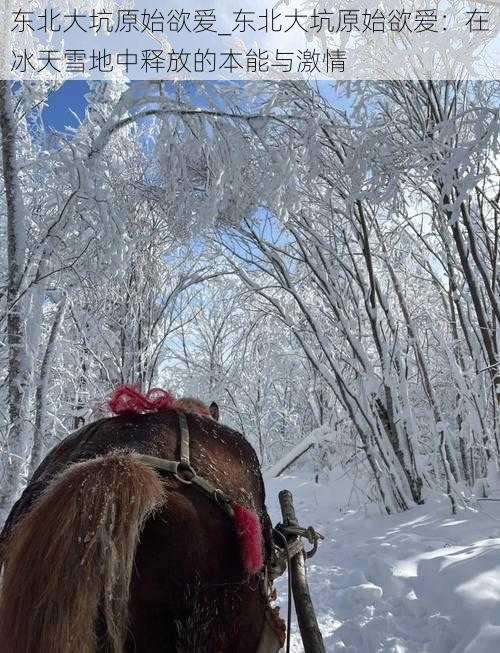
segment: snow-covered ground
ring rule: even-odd
[[[308,580],[327,651],[347,653],[494,653],[500,650],[500,502],[486,501],[480,503],[477,511],[462,509],[453,517],[446,497],[430,497],[425,504],[403,514],[384,516],[363,509],[346,511],[344,488],[337,495],[335,482],[321,485],[294,475],[267,481],[267,501],[274,523],[280,520],[278,491],[286,487],[293,492],[297,516],[302,525],[312,525],[326,537],[318,553],[308,562]],[[282,617],[286,615],[286,580],[283,576],[277,584]],[[303,650],[295,621],[292,627],[292,652],[297,653]],[[490,496],[500,498],[500,484]]]

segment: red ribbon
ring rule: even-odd
[[[176,400],[170,392],[157,388],[152,389],[146,394],[140,393],[137,389],[130,386],[122,385],[116,388],[108,401],[108,407],[115,415],[127,415],[152,412],[157,412],[173,408]]]

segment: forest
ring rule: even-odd
[[[157,387],[219,403],[223,422],[242,432],[254,446],[264,471],[275,477],[299,464],[312,479],[325,479],[332,468],[344,469],[359,504],[375,504],[388,515],[425,503],[429,489],[445,495],[451,513],[489,492],[486,477],[500,455],[500,232],[499,83],[483,81],[406,81],[386,82],[131,82],[89,81],[81,116],[69,110],[66,127],[48,126],[44,112],[60,82],[0,82],[2,169],[0,184],[0,426],[1,457],[0,518],[3,522],[18,494],[46,453],[70,432],[106,414],[106,401],[115,386],[126,383],[144,392]]]

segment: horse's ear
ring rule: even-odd
[[[216,402],[212,402],[209,407],[209,411],[211,416],[215,421],[219,421],[219,417],[220,415],[218,404]]]

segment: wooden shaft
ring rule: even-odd
[[[304,653],[326,653],[321,633],[319,629],[310,594],[306,576],[305,555],[302,549],[292,557],[290,563],[290,573],[292,590],[299,628],[304,646]],[[298,526],[291,491],[284,490],[279,493],[279,500],[283,518],[284,526]]]
[[[279,492],[279,500],[282,514],[285,526],[298,526],[298,522],[296,517],[293,503],[293,499],[292,495],[290,491],[285,489]]]

